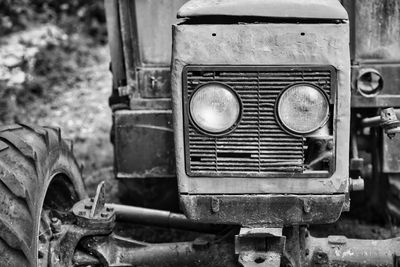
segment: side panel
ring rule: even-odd
[[[174,144],[171,119],[172,115],[170,77],[171,47],[172,47],[171,26],[176,20],[177,10],[188,0],[105,0],[110,7],[113,3],[114,11],[118,11],[116,15],[111,18],[116,26],[109,31],[111,36],[120,36],[122,48],[112,47],[113,62],[118,62],[125,73],[125,84],[117,83],[116,86],[124,86],[124,97],[131,99],[128,106],[130,110],[114,112],[114,141],[115,167],[117,178],[175,178],[175,167]]]
[[[352,58],[354,62],[359,62],[374,61],[372,62],[383,61],[400,62],[400,1],[396,0],[370,0],[366,1],[362,0],[342,0],[343,4],[349,13],[352,39],[351,38],[352,52]]]
[[[350,106],[350,73],[348,29],[348,24],[250,24],[246,25],[179,25],[174,27],[174,39],[172,77],[175,141],[178,180],[180,192],[184,194],[273,194],[277,193],[296,194],[321,194],[346,193],[348,189],[348,181]],[[285,178],[279,177],[267,179],[263,178],[235,178],[187,177],[185,170],[185,160],[183,134],[184,130],[182,111],[182,73],[183,67],[190,64],[205,65],[303,65],[311,64],[335,66],[338,76],[337,115],[335,123],[338,129],[336,139],[340,145],[336,146],[336,171],[331,178]]]
[[[351,52],[353,65],[352,70],[352,78],[354,82],[357,77],[360,69],[373,68],[380,72],[383,78],[384,84],[382,91],[376,96],[370,97],[365,97],[358,93],[353,85],[352,107],[369,107],[373,108],[380,107],[400,107],[400,86],[400,0],[371,0],[367,1],[359,0],[342,0],[343,4],[349,13],[351,29]]]
[[[145,65],[168,66],[170,65],[172,40],[171,33],[171,25],[176,21],[176,14],[178,10],[187,0],[159,0],[155,1],[143,0],[135,0],[136,10],[136,14],[141,61]]]
[[[172,116],[171,111],[118,111],[114,114],[115,132],[115,162],[117,178],[142,178],[151,177],[155,178],[164,177],[175,177],[175,161],[172,122]]]

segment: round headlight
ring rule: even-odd
[[[362,69],[359,73],[356,82],[357,90],[363,95],[367,97],[371,97],[375,96],[382,90],[383,86],[383,79],[381,75],[377,70],[373,69]]]
[[[241,113],[241,103],[237,94],[227,85],[219,83],[208,83],[199,87],[193,94],[190,100],[190,115],[193,122],[199,129],[212,134],[219,134],[230,130],[238,123]]]
[[[288,88],[279,96],[277,104],[277,115],[282,126],[291,132],[299,134],[305,134],[313,132],[325,125],[329,117],[329,102],[327,97],[323,91],[317,87],[309,84],[297,84]]]

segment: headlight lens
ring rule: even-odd
[[[237,124],[241,114],[241,103],[236,93],[227,85],[218,83],[208,83],[198,88],[193,94],[190,100],[190,113],[192,120],[197,127],[206,132],[213,134],[218,134],[226,132]]]
[[[310,133],[324,126],[329,117],[329,102],[323,91],[313,85],[305,84],[298,84],[288,88],[282,93],[278,99],[277,108],[277,114],[282,126],[291,132],[299,134],[305,134]]]
[[[380,73],[374,69],[362,69],[359,73],[358,77],[356,81],[357,83],[357,88],[359,92],[363,95],[367,97],[372,97],[376,95],[382,90],[383,86],[383,79]]]

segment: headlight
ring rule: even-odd
[[[231,130],[239,121],[241,113],[241,103],[237,94],[227,85],[219,83],[208,83],[199,87],[192,95],[190,101],[190,115],[193,122],[199,129],[212,134],[220,134]]]
[[[329,117],[329,102],[324,92],[315,86],[308,84],[298,84],[290,87],[281,93],[277,101],[277,116],[282,126],[291,132],[298,134],[305,134],[310,133],[324,126]]]
[[[357,90],[363,95],[367,97],[372,97],[376,95],[382,90],[383,86],[383,79],[380,73],[374,69],[362,69],[359,73],[356,82]]]

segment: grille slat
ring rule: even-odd
[[[239,176],[255,174],[260,175],[271,173],[302,173],[304,169],[304,137],[290,135],[281,128],[275,119],[275,103],[278,96],[284,89],[293,84],[299,82],[313,83],[323,89],[328,97],[331,97],[332,70],[328,67],[281,67],[245,68],[218,67],[207,70],[203,67],[194,67],[186,67],[185,99],[185,106],[189,101],[191,96],[198,86],[210,82],[220,82],[229,85],[242,99],[243,112],[241,121],[235,130],[226,136],[212,137],[201,133],[187,120],[188,126],[185,134],[187,142],[186,151],[188,157],[187,166],[188,175],[225,176]],[[186,105],[184,110],[188,112]]]

